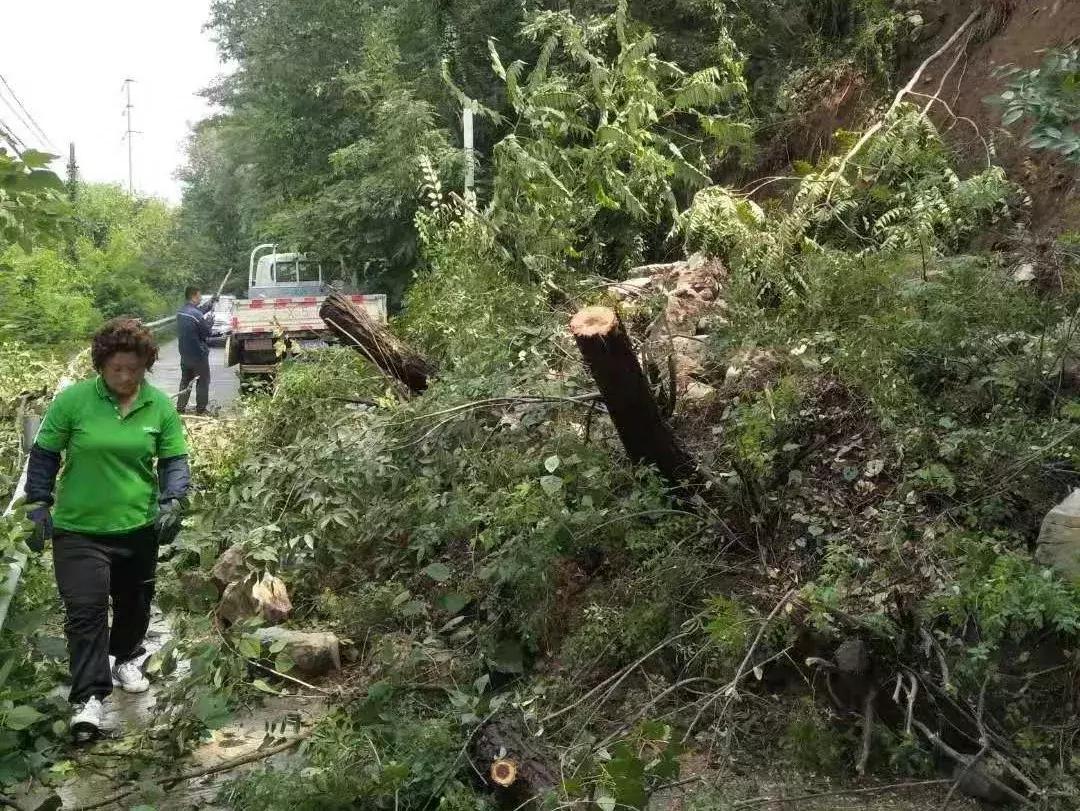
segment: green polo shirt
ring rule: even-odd
[[[44,449],[64,453],[64,465],[59,480],[53,516],[55,526],[63,530],[96,534],[124,533],[147,526],[158,516],[158,485],[155,460],[186,455],[187,445],[181,421],[170,397],[144,381],[128,415],[121,416],[119,404],[99,376],[73,385],[57,395],[46,414],[35,442]]]

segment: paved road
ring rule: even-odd
[[[240,386],[235,370],[226,367],[224,349],[220,347],[212,347],[210,358],[211,373],[210,408],[227,408],[238,395]],[[150,375],[152,383],[171,395],[178,391],[181,374],[177,340],[173,338],[161,345],[159,358]],[[189,403],[189,409],[194,409],[195,393],[193,389]]]

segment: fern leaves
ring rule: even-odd
[[[957,175],[936,129],[917,109],[905,108],[859,151],[859,161],[841,168],[837,158],[826,163],[821,171],[806,175],[792,192],[788,209],[768,220],[754,202],[727,189],[709,188],[699,193],[679,223],[688,251],[704,250],[724,258],[734,270],[745,273],[765,296],[800,296],[810,282],[805,276],[805,255],[832,248],[844,249],[865,257],[911,252],[924,256],[959,248],[963,239],[988,222],[1007,215],[1016,190],[997,166],[964,180]]]

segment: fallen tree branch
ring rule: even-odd
[[[858,795],[884,792],[888,791],[948,784],[951,780],[945,779],[930,780],[891,784],[867,788],[851,789],[840,789],[831,791],[788,797],[765,796],[739,801],[733,804],[732,808],[739,808],[776,803],[781,804],[800,802],[835,796]]]
[[[948,791],[940,811],[946,811],[955,794],[963,781],[974,768],[980,764],[990,751],[990,739],[986,731],[986,723],[983,719],[983,715],[986,711],[986,688],[990,680],[989,673],[983,680],[983,685],[978,694],[978,706],[975,712],[975,724],[978,728],[978,743],[981,747],[976,755],[971,760],[956,776],[956,780]]]
[[[408,399],[402,389],[407,387],[402,382],[380,366],[374,357],[361,341],[330,318],[324,318],[325,322],[338,333],[348,338],[354,345],[358,352],[377,368],[386,380],[391,383],[394,391],[402,402]]]
[[[695,632],[697,628],[695,627],[668,638],[630,665],[617,672],[603,681],[571,704],[540,719],[539,724],[545,724],[571,711],[589,699],[613,681],[612,689],[616,688],[624,679],[638,667],[658,652],[670,644]]]
[[[396,336],[384,325],[379,323],[348,298],[339,294],[332,294],[321,304],[319,315],[334,332],[353,343],[361,353],[386,375],[405,385],[412,395],[422,394],[427,388],[430,378],[434,376],[436,369],[434,364]]]
[[[390,424],[395,427],[442,414],[451,414],[417,437],[398,445],[387,447],[386,452],[397,451],[421,444],[445,426],[455,421],[459,416],[497,404],[563,404],[586,405],[592,410],[594,401],[600,395],[585,395],[577,398],[553,397],[492,398],[487,400],[464,404],[460,406]]]
[[[905,97],[911,93],[927,68],[955,45],[966,31],[979,19],[984,10],[978,4],[968,17],[939,49],[928,57],[915,72],[907,84],[898,91],[889,107],[879,121],[869,128],[840,161],[834,173],[834,177],[826,198],[826,203],[831,199],[836,187],[848,165],[870,141],[877,134],[882,130],[902,103]]]
[[[712,695],[703,705],[687,728],[682,740],[683,744],[688,741],[695,727],[708,708],[717,700],[722,697],[728,697],[728,704],[737,697],[737,686],[745,676],[750,661],[766,631],[771,622],[796,594],[799,589],[793,588],[788,591],[774,607],[770,613],[762,623],[755,638],[731,681],[723,688]]]
[[[472,401],[448,408],[394,421],[388,424],[394,427],[446,415],[497,405],[536,404],[552,403],[583,404],[589,404],[600,398],[600,394],[595,392],[587,394],[568,397],[540,395],[511,395],[488,398]]]
[[[335,695],[333,691],[311,684],[293,676],[283,673],[254,659],[248,658],[247,661],[252,665],[262,670],[283,680],[289,681],[297,685],[314,691],[325,696]]]
[[[706,677],[690,677],[677,682],[663,691],[640,708],[631,719],[623,722],[600,743],[596,748],[603,749],[620,735],[630,729],[647,715],[649,711],[669,695],[682,689],[691,684],[702,682],[717,684],[716,680]]]
[[[913,721],[913,726],[926,737],[928,741],[944,754],[963,767],[973,766],[974,756],[965,755],[956,750],[943,741],[939,735],[931,730],[923,723],[917,719]],[[1032,802],[1028,798],[1016,791],[988,772],[984,771],[980,773],[988,784],[1012,800],[1025,806],[1031,806]]]
[[[177,775],[152,780],[154,785],[171,786],[177,783],[208,776],[233,769],[259,761],[288,750],[310,737],[315,728],[310,728],[283,742],[212,766],[188,771]],[[72,811],[89,811],[111,805],[141,790],[143,786],[139,785],[116,793],[94,803],[75,807]]]
[[[874,706],[878,693],[877,687],[873,686],[868,692],[864,702],[862,745],[860,756],[856,768],[857,775],[865,776],[871,752],[875,710]]]

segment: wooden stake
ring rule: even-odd
[[[697,464],[679,441],[663,417],[626,332],[616,312],[608,307],[588,307],[578,312],[570,322],[570,330],[606,404],[623,446],[633,462],[654,465],[674,486],[698,485]]]

